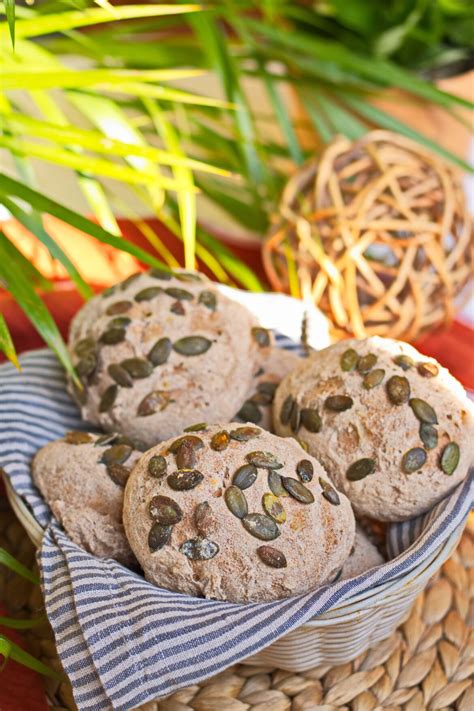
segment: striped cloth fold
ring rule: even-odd
[[[149,700],[167,695],[184,686],[194,684],[254,654],[315,616],[378,586],[396,581],[430,558],[442,543],[462,525],[474,502],[474,480],[471,476],[446,499],[424,516],[388,527],[389,562],[353,579],[339,582],[304,595],[274,602],[242,605],[190,597],[158,588],[112,560],[98,560],[74,544],[56,523],[31,478],[30,461],[35,452],[47,442],[62,437],[67,430],[87,428],[66,391],[63,371],[50,351],[40,350],[23,355],[21,375],[9,364],[0,366],[0,462],[17,493],[26,501],[38,523],[46,529],[41,549],[38,555],[47,612],[53,628],[61,661],[72,683],[75,700],[79,709],[124,711]],[[288,339],[278,338],[279,346],[296,348]]]

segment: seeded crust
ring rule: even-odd
[[[74,542],[99,558],[112,558],[129,567],[136,566],[136,561],[127,541],[122,523],[123,487],[114,482],[107,473],[106,466],[99,461],[108,446],[93,445],[98,436],[91,433],[91,442],[83,444],[69,444],[63,439],[48,444],[39,450],[33,459],[32,468],[33,479],[57,519]],[[134,450],[123,466],[131,467],[139,456],[139,452]]]
[[[355,577],[367,571],[380,565],[385,562],[383,557],[377,548],[370,540],[359,524],[356,524],[355,543],[352,551],[347,560],[343,566],[340,579],[344,580]]]
[[[90,337],[99,344],[97,369],[85,379],[86,403],[80,404],[82,417],[108,431],[118,431],[130,437],[144,449],[178,434],[187,426],[198,421],[216,422],[232,420],[243,401],[259,362],[269,349],[258,345],[250,330],[257,325],[254,318],[244,307],[219,293],[210,281],[201,276],[198,281],[184,281],[182,276],[165,281],[144,273],[92,299],[79,311],[72,323],[68,347],[72,353],[83,338]],[[115,382],[107,370],[109,366],[130,358],[146,359],[153,345],[165,336],[174,343],[180,338],[200,335],[213,343],[207,352],[193,356],[183,355],[172,350],[166,362],[155,367],[149,376],[134,380],[131,387],[119,386],[117,396],[112,406],[101,412],[100,403],[105,391]],[[121,301],[131,301],[131,307],[118,316],[131,318],[131,323],[125,326],[125,340],[109,345],[99,343],[99,339],[115,316],[105,314],[108,308]],[[138,416],[138,409],[148,395],[159,390],[156,411]],[[156,286],[164,290],[150,300],[136,302],[134,298],[141,290]],[[179,300],[163,291],[169,288],[185,290],[193,297],[189,300]],[[215,311],[198,301],[203,292],[214,294],[216,301]],[[75,366],[81,360],[74,355]],[[173,312],[171,308],[181,310],[182,314]],[[76,400],[82,400],[76,391]]]
[[[148,473],[148,463],[155,454],[166,457],[168,474],[176,471],[175,456],[167,451],[174,440],[167,441],[145,453],[135,465],[126,487],[124,501],[124,525],[129,542],[149,581],[159,586],[191,595],[242,603],[272,600],[310,591],[330,579],[346,561],[354,540],[355,522],[350,504],[346,497],[340,495],[340,505],[333,505],[322,497],[319,476],[328,481],[326,474],[317,461],[307,455],[296,441],[277,437],[262,430],[260,435],[246,442],[231,440],[225,451],[214,451],[209,445],[212,436],[224,428],[228,431],[241,427],[243,423],[232,423],[193,433],[205,441],[205,447],[196,451],[196,467],[204,476],[203,482],[190,491],[174,491],[168,484],[165,476],[158,480]],[[277,472],[296,479],[296,464],[303,459],[310,459],[314,467],[314,477],[306,486],[314,495],[314,503],[304,504],[289,496],[280,497],[288,519],[279,526],[282,535],[265,543],[246,531],[240,519],[233,515],[226,505],[224,494],[238,468],[246,462],[246,454],[256,451],[270,452],[285,466]],[[172,498],[183,510],[183,519],[173,527],[170,542],[154,553],[149,550],[148,537],[153,521],[149,512],[150,501],[156,494]],[[211,508],[200,534],[218,544],[219,552],[212,559],[199,561],[189,560],[179,549],[184,542],[198,535],[194,517],[197,504],[208,501]],[[244,491],[250,512],[263,514],[262,495],[269,490],[266,470],[259,468],[256,481]],[[263,545],[270,545],[286,555],[287,567],[279,569],[267,566],[258,557],[256,549]]]
[[[275,396],[273,414],[275,431],[282,436],[293,434],[290,425],[283,425],[280,418],[282,406],[289,394],[295,398],[300,408],[316,408],[322,418],[322,429],[317,433],[308,432],[304,426],[299,427],[298,436],[308,444],[309,450],[322,464],[337,487],[348,496],[357,513],[381,521],[402,521],[426,512],[447,495],[466,477],[474,458],[474,420],[473,407],[462,387],[446,369],[405,343],[373,336],[367,339],[342,341],[312,355],[282,381]],[[395,405],[388,399],[386,382],[393,375],[406,377],[410,385],[411,397],[422,399],[434,408],[437,416],[438,445],[427,452],[426,463],[418,471],[408,474],[402,470],[402,457],[409,450],[424,446],[420,436],[420,423],[409,404]],[[344,373],[340,363],[341,355],[352,347],[361,356],[374,353],[378,359],[375,367],[385,370],[383,382],[372,389],[363,389],[363,376],[356,370]],[[450,441],[456,442],[460,449],[460,461],[453,474],[445,475],[440,466],[441,452]],[[392,360],[401,354],[411,357],[416,364],[425,363],[435,364],[440,369],[436,377],[422,377],[415,366],[405,371]],[[375,472],[358,481],[348,481],[346,474],[349,466],[364,457],[375,460]],[[353,399],[353,407],[342,412],[331,412],[324,405],[327,396],[346,395]]]

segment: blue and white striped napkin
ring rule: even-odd
[[[184,686],[194,684],[252,655],[317,615],[358,594],[406,574],[429,556],[462,524],[474,502],[474,482],[471,478],[431,512],[415,520],[389,526],[389,553],[395,559],[352,580],[339,582],[304,595],[275,602],[243,605],[194,598],[157,588],[112,560],[96,559],[74,544],[51,518],[50,511],[31,481],[30,460],[40,447],[71,429],[85,428],[76,407],[66,393],[64,373],[50,350],[38,350],[22,356],[20,374],[9,364],[0,366],[0,462],[17,493],[26,501],[39,524],[47,529],[38,555],[47,612],[52,625],[61,661],[72,683],[75,700],[79,709],[124,711],[152,699],[167,695]],[[280,345],[295,348],[286,339],[280,339]]]

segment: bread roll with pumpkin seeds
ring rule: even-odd
[[[447,495],[466,477],[474,458],[474,422],[473,407],[462,387],[447,370],[406,343],[378,337],[342,341],[312,355],[282,381],[275,395],[273,415],[275,431],[281,435],[296,435],[307,443],[309,452],[323,465],[336,486],[348,496],[357,513],[382,521],[402,521],[425,512]]]
[[[244,603],[277,599],[309,591],[331,579],[347,558],[353,544],[355,524],[350,504],[345,496],[337,492],[316,460],[308,456],[296,441],[277,437],[252,424],[230,423],[191,432],[163,443],[146,452],[135,465],[125,490],[123,519],[127,536],[148,580],[159,586],[187,594]]]
[[[38,451],[32,462],[33,479],[57,519],[74,542],[99,558],[112,558],[127,566],[134,567],[137,563],[125,536],[122,520],[123,492],[131,468],[140,455],[131,441],[118,435],[100,435],[83,432],[69,432],[62,439],[49,443]]]
[[[259,327],[253,316],[242,306],[221,294],[212,283],[196,273],[178,272],[173,274],[153,271],[137,274],[89,301],[78,313],[72,323],[69,344],[76,368],[84,384],[84,391],[73,389],[84,419],[97,424],[107,431],[119,431],[141,443],[144,449],[181,432],[186,426],[199,421],[227,421],[233,418],[245,398],[254,374],[271,343],[270,333]]]

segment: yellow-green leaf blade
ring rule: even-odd
[[[0,350],[17,369],[21,370],[20,364],[18,358],[11,336],[9,329],[3,314],[0,313]]]

